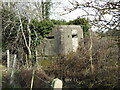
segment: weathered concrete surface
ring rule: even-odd
[[[81,40],[82,38],[83,40],[83,31],[79,25],[58,25],[60,26],[55,26],[54,30],[45,38],[44,39],[41,44],[38,48],[38,50],[37,48],[38,52],[39,56],[40,54],[45,55],[65,55],[71,52],[75,52],[77,50],[78,46],[78,44]]]

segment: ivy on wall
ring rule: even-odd
[[[54,25],[51,21],[47,20],[40,21],[36,20],[32,20],[31,24],[32,36],[33,40],[35,40],[34,43],[35,41],[36,45],[40,44],[40,40],[42,39],[50,33],[54,27]],[[37,34],[37,38],[36,40],[36,36]]]

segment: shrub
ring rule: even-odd
[[[32,69],[28,70],[26,69],[22,69],[17,71],[16,71],[14,75],[14,85],[10,85],[10,73],[6,73],[2,78],[3,84],[2,82],[3,89],[8,88],[30,88],[32,75]],[[49,88],[50,87],[49,82],[49,78],[42,69],[38,69],[34,68],[35,72],[34,79],[33,88]]]
[[[110,40],[106,38],[98,39],[95,37],[92,38],[93,42],[92,54],[92,58],[93,64],[92,62],[93,68],[93,73],[91,73],[91,65],[89,53],[89,42],[86,43],[87,47],[83,46],[83,47],[81,46],[79,47],[77,52],[75,53],[71,53],[66,56],[61,56],[61,59],[58,59],[55,64],[56,65],[51,66],[52,70],[51,73],[60,78],[64,81],[64,87],[70,87],[68,88],[72,87],[85,88],[107,88],[114,88],[118,87],[118,78],[119,80],[118,73],[118,66],[116,65],[117,61],[117,50],[118,48],[113,40]]]

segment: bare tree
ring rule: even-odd
[[[114,36],[115,40],[117,40],[118,52],[118,67],[120,64],[120,1],[106,0],[108,1],[100,0],[92,0],[88,1],[84,0],[86,2],[82,3],[78,2],[80,1],[75,0],[74,2],[69,0],[70,4],[74,7],[69,8],[65,8],[65,14],[69,13],[77,9],[80,9],[84,11],[85,12],[87,13],[81,17],[84,17],[89,18],[90,24],[95,27],[97,27],[97,30],[102,31],[102,32],[110,30],[116,32],[113,36]],[[120,68],[118,68],[118,73],[120,70]],[[90,57],[92,57],[91,55]]]

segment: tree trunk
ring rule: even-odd
[[[94,72],[93,60],[92,55],[92,45],[93,47],[92,38],[92,32],[93,31],[89,30],[90,38],[90,46],[89,50],[90,60],[90,65],[92,75]]]
[[[23,28],[22,21],[20,15],[18,10],[18,12],[19,18],[21,31],[24,39],[25,43],[26,46],[28,51],[29,59],[30,61],[32,58],[32,53],[30,48],[28,44],[27,43],[26,37],[24,33]]]

